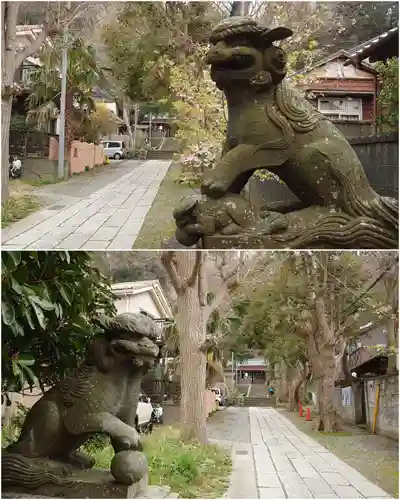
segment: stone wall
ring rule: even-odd
[[[376,401],[377,387],[380,385],[379,407],[376,433],[399,440],[399,396],[398,375],[393,376],[383,376],[364,380],[364,383],[355,383],[351,386],[343,387],[336,387],[335,392],[335,405],[338,412],[344,421],[353,424],[365,423],[371,431],[372,430]],[[365,407],[362,408],[363,403]]]
[[[376,394],[378,385],[380,385],[379,410],[377,421],[377,433],[397,439],[399,439],[399,394],[398,375],[393,376],[384,376],[366,380],[365,386],[365,395],[366,409],[367,425],[372,429],[376,400]]]

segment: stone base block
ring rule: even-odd
[[[204,249],[302,249],[306,248],[321,249],[343,249],[347,248],[366,249],[398,249],[398,234],[384,226],[381,222],[363,217],[353,218],[343,212],[324,207],[315,206],[285,214],[288,220],[288,230],[269,235],[250,234],[228,235],[217,234],[203,237],[202,245]]]
[[[20,486],[13,486],[8,489],[2,491],[2,498],[47,498],[51,497],[62,498],[94,498],[98,499],[105,498],[124,498],[128,499],[139,498],[150,498],[148,488],[148,477],[146,476],[138,482],[131,485],[127,485],[116,483],[110,471],[102,469],[90,469],[75,472],[67,478],[69,484],[61,485],[57,485],[45,483],[34,490],[28,490]]]

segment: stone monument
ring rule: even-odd
[[[210,38],[211,47],[205,59],[211,67],[211,76],[217,87],[225,93],[228,109],[228,122],[227,135],[220,161],[205,174],[200,195],[195,199],[183,200],[174,213],[177,228],[176,237],[180,244],[191,246],[202,240],[203,248],[359,248],[398,249],[398,200],[379,196],[370,185],[358,157],[346,139],[331,122],[300,94],[284,81],[286,74],[286,53],[273,43],[290,37],[293,32],[283,27],[269,29],[248,18],[232,17],[220,23],[213,31]],[[276,204],[256,209],[241,193],[254,172],[261,169],[267,170],[279,177],[301,201],[291,205]]]
[[[125,498],[146,497],[148,481],[148,466],[135,424],[136,411],[142,378],[158,354],[157,339],[159,332],[157,324],[143,314],[124,313],[112,318],[100,315],[95,321],[105,332],[90,340],[84,361],[75,372],[58,383],[43,395],[30,410],[24,422],[18,441],[2,452],[2,493],[8,497],[10,493],[31,496],[82,498]],[[102,469],[92,469],[95,460],[78,450],[93,433],[104,433],[110,436],[115,455],[111,463],[110,471]]]

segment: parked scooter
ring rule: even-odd
[[[12,179],[17,179],[21,178],[22,172],[22,162],[16,156],[12,156],[11,158],[10,156],[9,167],[9,178]]]
[[[163,409],[161,405],[159,404],[154,404],[153,407],[152,419],[153,423],[158,424],[163,424]]]

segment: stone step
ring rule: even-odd
[[[147,160],[159,160],[163,159],[168,160],[173,159],[174,155],[177,151],[169,150],[149,150],[147,154]]]
[[[251,406],[256,407],[276,407],[276,398],[274,397],[269,398],[265,397],[253,397],[249,396],[244,399],[244,406],[249,407]]]

